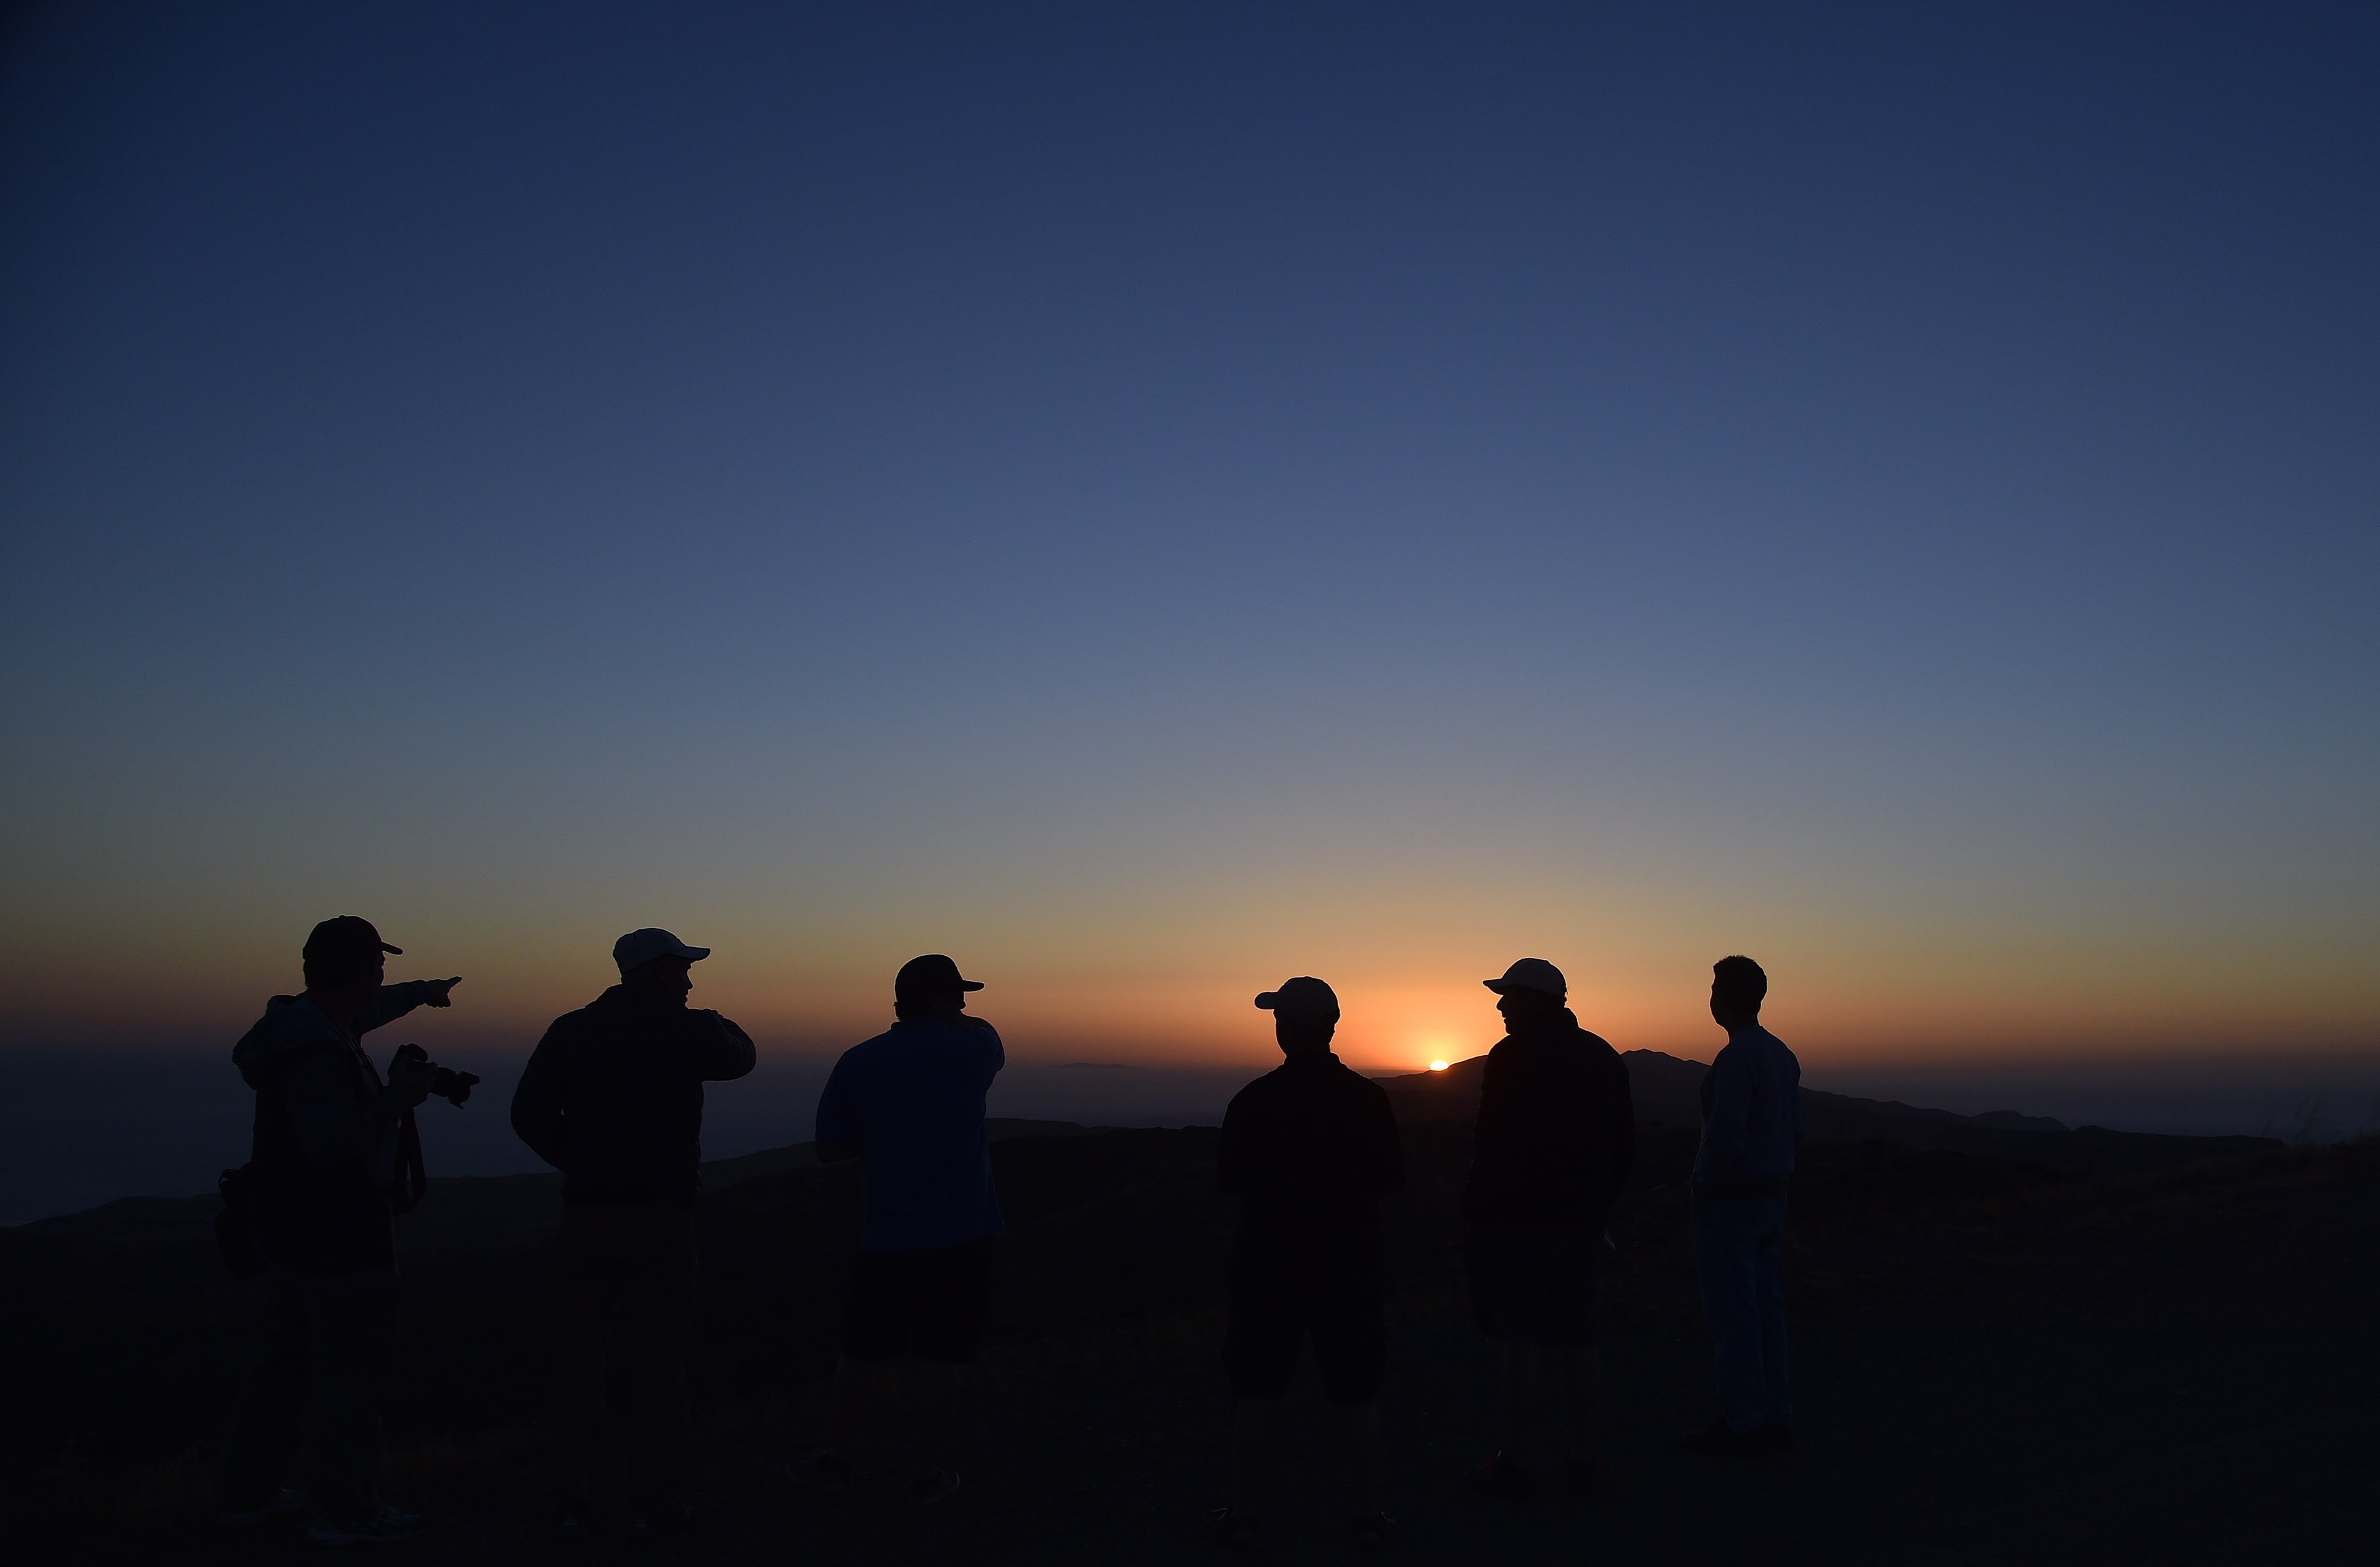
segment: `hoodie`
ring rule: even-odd
[[[418,981],[382,987],[348,1032],[306,997],[276,996],[231,1054],[244,1079],[257,1093],[251,1152],[251,1235],[267,1262],[312,1278],[395,1285],[395,1263],[386,1194],[395,1178],[398,1130],[405,1106],[390,1092],[361,1046],[359,1036],[407,1014],[433,993],[431,985]]]

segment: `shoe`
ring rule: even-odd
[[[961,1488],[961,1477],[955,1471],[937,1470],[931,1474],[914,1478],[908,1488],[909,1500],[916,1505],[929,1506],[938,1504],[958,1492]]]
[[[1571,1456],[1565,1458],[1562,1469],[1563,1486],[1571,1494],[1581,1496],[1592,1494],[1597,1477],[1597,1466],[1593,1460]]]
[[[1471,1483],[1474,1488],[1485,1494],[1508,1500],[1524,1501],[1534,1500],[1538,1492],[1537,1482],[1522,1465],[1507,1458],[1500,1452],[1493,1455],[1472,1475]]]
[[[852,1483],[852,1464],[830,1451],[822,1450],[788,1463],[784,1467],[785,1477],[809,1488],[831,1493],[848,1492]]]
[[[1756,1434],[1767,1449],[1774,1451],[1789,1451],[1794,1446],[1794,1430],[1791,1424],[1767,1423],[1756,1428]]]
[[[254,1508],[235,1510],[226,1509],[218,1515],[218,1521],[225,1526],[243,1529],[260,1526],[277,1517],[293,1515],[303,1511],[305,1503],[303,1494],[292,1488],[278,1488],[264,1504]]]
[[[1683,1452],[1699,1456],[1714,1456],[1745,1459],[1755,1457],[1770,1446],[1757,1430],[1734,1431],[1722,1420],[1714,1422],[1705,1428],[1683,1439],[1680,1444]]]
[[[1232,1506],[1221,1506],[1209,1510],[1206,1519],[1208,1533],[1217,1544],[1233,1549],[1251,1550],[1258,1541],[1259,1534],[1253,1518],[1243,1509]]]
[[[682,1500],[645,1506],[634,1515],[631,1525],[634,1536],[640,1538],[652,1538],[680,1531],[692,1521],[692,1510]]]
[[[306,1537],[310,1543],[329,1547],[360,1544],[389,1544],[409,1539],[419,1533],[421,1521],[419,1515],[404,1512],[383,1503],[377,1510],[361,1520],[347,1524],[336,1524],[325,1516],[309,1526]]]

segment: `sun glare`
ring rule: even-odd
[[[1429,1064],[1429,1070],[1433,1072],[1445,1071],[1450,1063],[1443,1060],[1433,1060]]]

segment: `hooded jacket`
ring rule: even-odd
[[[1573,1014],[1565,1008],[1537,1026],[1507,1037],[1491,1049],[1484,1071],[1475,1134],[1474,1162],[1463,1200],[1464,1215],[1473,1221],[1524,1230],[1601,1230],[1633,1165],[1634,1136],[1632,1090],[1627,1068],[1609,1042],[1580,1027]]]
[[[429,982],[382,986],[348,1033],[305,996],[275,996],[231,1054],[256,1097],[251,1154],[250,1236],[268,1263],[323,1280],[384,1274],[393,1286],[395,1264],[387,1192],[394,1180],[398,1128],[405,1106],[388,1089],[361,1046],[359,1036],[407,1014],[434,993]]]
[[[516,1089],[511,1116],[515,1131],[540,1158],[565,1173],[565,1197],[568,1203],[623,1203],[662,1198],[691,1201],[698,1192],[703,1082],[740,1078],[754,1070],[757,1051],[747,1034],[714,1011],[686,1008],[682,994],[623,984],[611,987],[589,1005],[554,1020],[533,1053]]]

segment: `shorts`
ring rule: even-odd
[[[948,1365],[970,1364],[979,1353],[988,1306],[991,1238],[988,1236],[953,1246],[890,1252],[861,1251],[856,1256],[841,1334],[840,1352],[852,1361],[885,1363],[912,1352],[923,1360]]]
[[[1385,1331],[1382,1301],[1377,1293],[1321,1294],[1281,1293],[1243,1287],[1234,1291],[1226,1338],[1225,1358],[1233,1397],[1274,1401],[1285,1396],[1293,1377],[1304,1342],[1310,1337],[1325,1393],[1332,1403],[1343,1406],[1365,1405],[1377,1400],[1385,1379]]]
[[[1485,1333],[1520,1343],[1580,1347],[1592,1342],[1592,1306],[1604,1242],[1598,1230],[1536,1231],[1473,1223],[1466,1226],[1465,1254],[1477,1328]]]

